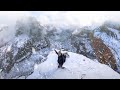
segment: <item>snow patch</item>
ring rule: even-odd
[[[48,56],[46,61],[40,64],[36,64],[34,68],[34,73],[27,77],[27,79],[120,79],[120,75],[116,72],[106,65],[98,63],[99,62],[94,62],[94,61],[82,55],[70,52],[68,52],[68,53],[70,57],[66,59],[66,61],[63,65],[64,68],[65,66],[65,69],[58,69],[57,66],[58,66],[57,59],[58,58],[55,52],[53,51],[51,51]]]

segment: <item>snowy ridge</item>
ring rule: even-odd
[[[57,56],[55,52],[53,51],[51,51],[48,56],[47,59],[47,60],[40,64],[36,64],[34,67],[34,73],[27,77],[27,79],[120,79],[120,75],[109,67],[107,65],[101,64],[90,59],[82,55],[70,52],[68,52],[68,53],[70,57],[66,59],[66,61],[63,66],[66,68],[64,69],[58,69],[57,67],[58,65],[57,60]]]
[[[67,11],[61,12],[57,11],[49,12],[13,12],[9,11],[11,12],[1,12],[0,14],[1,18],[0,29],[0,73],[4,73],[2,69],[6,68],[6,63],[8,62],[10,66],[11,70],[9,74],[6,75],[2,74],[5,78],[12,78],[21,76],[23,76],[19,78],[25,78],[29,75],[31,75],[27,78],[62,78],[75,78],[79,79],[84,78],[82,79],[91,78],[119,78],[119,77],[116,72],[107,66],[99,63],[96,61],[98,61],[95,56],[94,49],[92,48],[91,41],[92,41],[90,37],[92,36],[100,38],[106,46],[110,49],[112,53],[115,57],[118,68],[119,73],[120,71],[120,26],[119,22],[120,18],[120,13],[116,12],[65,12]],[[52,48],[56,48],[58,49],[65,48],[63,49],[71,52],[68,52],[70,56],[64,65],[67,69],[57,69],[57,56],[53,51],[49,52]],[[10,61],[9,57],[15,57],[15,63],[13,58]],[[7,55],[8,50],[12,55]],[[8,16],[8,19],[7,17],[5,21],[5,17]],[[107,20],[112,20],[107,22],[106,23]],[[10,63],[14,63],[14,66]],[[33,70],[34,68],[34,72],[32,75]],[[90,59],[94,59],[95,60],[90,60]],[[75,53],[79,53],[79,55],[77,54]],[[3,70],[6,71],[7,69]],[[47,61],[46,59],[47,56]],[[34,64],[37,63],[36,65]]]
[[[119,57],[120,53],[120,39],[119,30],[107,27],[109,30],[110,31],[112,31],[115,35],[113,38],[111,35],[107,35],[104,31],[103,33],[99,31],[97,32],[95,32],[94,36],[95,36],[103,40],[103,41],[109,48],[112,52],[116,59],[116,61],[118,65],[118,70],[120,73],[120,66],[119,68],[120,62],[120,55]]]

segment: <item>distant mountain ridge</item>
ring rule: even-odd
[[[64,27],[60,28],[53,25],[42,25],[38,22],[36,18],[32,17],[28,18],[26,22],[19,20],[16,25],[16,29],[15,38],[0,47],[0,69],[2,69],[1,74],[5,78],[9,78],[18,77],[24,75],[27,77],[30,74],[34,72],[34,65],[37,63],[41,63],[46,60],[47,57],[50,51],[55,48],[56,49],[62,49],[62,48],[67,51],[79,54],[81,54],[93,60],[99,60],[97,61],[101,63],[107,65],[113,69],[118,72],[120,72],[120,66],[119,68],[120,62],[120,25],[116,23],[107,21],[100,26],[95,26],[77,27],[73,26],[69,27]],[[9,54],[4,51],[11,47]],[[100,53],[100,49],[107,52],[102,52],[102,58],[100,54]],[[24,69],[25,65],[27,65],[29,69],[28,70]],[[36,49],[35,50],[36,54],[32,52],[32,48]],[[94,46],[97,45],[97,39],[98,41],[100,46]],[[105,57],[103,53],[107,54],[107,57],[106,55]],[[113,58],[111,60],[109,56]]]

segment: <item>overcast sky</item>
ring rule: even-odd
[[[120,12],[118,11],[46,11],[48,12],[43,11],[33,12],[35,11],[31,12],[31,14],[34,14],[32,15],[37,16],[40,21],[44,24],[50,23],[53,24],[66,24],[70,25],[68,24],[81,25],[90,25],[96,23],[100,24],[104,22],[106,20],[120,21]]]
[[[7,39],[9,39],[13,37],[15,32],[14,25],[15,27],[16,20],[21,19],[19,18],[29,16],[33,16],[37,17],[38,20],[43,24],[52,24],[65,26],[68,25],[66,26],[72,25],[76,25],[80,26],[80,25],[84,26],[89,25],[100,24],[107,20],[111,20],[120,22],[120,11],[0,11],[0,27],[5,24],[8,25],[9,29],[6,31],[4,31],[0,32],[0,39],[3,38],[7,41]]]
[[[64,24],[68,25],[66,24],[82,25],[91,25],[93,23],[101,23],[105,21],[105,20],[109,20],[120,21],[120,11],[0,11],[0,24],[6,24],[11,25],[15,24],[16,20],[19,19],[24,16],[34,16],[38,18],[39,21],[40,19],[41,23],[46,24],[50,24],[48,23],[55,24]]]

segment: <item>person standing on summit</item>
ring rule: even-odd
[[[55,51],[58,56],[58,68],[60,68],[64,69],[66,67],[62,67],[66,60],[66,55],[70,56],[66,53],[61,53],[61,49],[58,53],[55,49]]]

